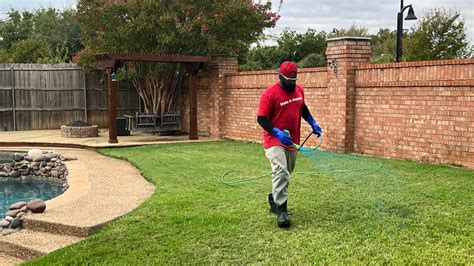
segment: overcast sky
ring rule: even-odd
[[[283,4],[280,11],[281,17],[275,28],[267,31],[267,33],[278,35],[283,29],[288,28],[293,31],[304,32],[309,28],[321,31],[331,32],[333,28],[347,28],[354,24],[368,28],[371,33],[376,33],[379,28],[388,28],[394,30],[396,29],[396,17],[400,7],[400,0],[355,0],[345,1],[323,0],[283,0]],[[405,5],[413,4],[417,16],[419,19],[428,8],[438,8],[455,9],[461,12],[466,22],[466,26],[469,40],[474,43],[474,0],[404,0]],[[69,7],[75,7],[77,0],[0,0],[0,16],[3,18],[10,8],[23,10],[24,9],[30,10],[42,7],[53,7],[61,9]],[[407,29],[416,24],[416,21],[404,21],[404,28]],[[279,7],[280,0],[272,0],[274,11]],[[264,3],[267,0],[259,0]],[[404,12],[406,17],[407,11]]]

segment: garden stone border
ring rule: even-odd
[[[11,179],[24,178],[35,178],[51,180],[61,181],[63,188],[62,194],[67,190],[69,186],[67,181],[68,171],[63,161],[72,160],[78,160],[76,158],[52,152],[44,151],[37,149],[32,149],[25,153],[7,153],[12,154],[11,158],[11,163],[6,163],[0,164],[0,178],[7,178]],[[17,232],[20,230],[24,217],[29,213],[42,213],[46,208],[45,202],[39,199],[34,199],[29,202],[17,202],[11,205],[5,214],[5,218],[0,221],[0,234],[5,235]],[[3,159],[7,159],[5,154],[0,154]]]

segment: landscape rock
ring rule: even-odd
[[[0,227],[8,227],[10,224],[10,222],[6,220],[0,220]]]
[[[20,161],[24,159],[24,158],[23,154],[19,153],[14,153],[13,160],[18,161]]]
[[[11,210],[6,212],[5,215],[6,216],[16,217],[16,215],[21,211],[18,209],[16,210]]]
[[[26,203],[28,202],[22,201],[18,202],[17,202],[11,205],[10,205],[9,209],[12,210],[21,209],[28,204]]]
[[[10,177],[15,178],[17,178],[21,176],[21,173],[18,171],[13,171],[9,173]]]
[[[60,177],[59,176],[59,172],[55,170],[52,170],[51,173],[51,177],[56,178]]]
[[[12,171],[12,167],[10,163],[6,163],[8,164],[4,164],[3,171],[3,172],[8,173],[10,173]]]
[[[11,221],[10,226],[11,227],[8,227],[13,229],[21,227],[22,223],[22,220],[18,218],[15,218]]]
[[[20,228],[11,229],[13,228],[11,228],[7,228],[2,231],[2,235],[5,235],[3,236],[11,234],[18,232],[19,232]]]
[[[42,151],[38,149],[32,149],[28,151],[28,156],[31,156],[32,160],[36,162],[44,160],[44,155]]]
[[[35,200],[30,201],[27,205],[28,210],[29,210],[34,213],[43,213],[45,210],[46,209],[46,205],[44,201],[37,199]]]

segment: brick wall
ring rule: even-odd
[[[325,140],[321,149],[343,152],[353,152],[379,156],[460,165],[474,168],[474,59],[436,61],[372,65],[367,62],[370,57],[370,39],[350,38],[331,39],[328,44],[328,61],[337,60],[337,74],[332,67],[299,69],[299,84],[305,88],[305,100],[313,115],[325,131]],[[263,132],[255,120],[260,96],[264,89],[278,81],[278,76],[276,70],[252,72],[237,72],[237,61],[233,58],[217,57],[200,73],[198,89],[198,130],[200,135],[209,135],[214,138],[225,138],[261,142]],[[310,127],[303,121],[302,138],[310,132]],[[185,113],[184,129],[188,128],[189,122]],[[311,138],[307,145],[316,144],[316,138]]]
[[[352,152],[354,149],[354,132],[355,100],[354,96],[355,86],[355,76],[357,67],[370,61],[371,53],[370,38],[358,37],[345,37],[341,38],[328,39],[327,53],[328,62],[332,63],[330,68],[328,68],[328,92],[329,96],[328,103],[328,121],[324,126],[326,130],[325,139],[325,148],[329,150],[345,152]]]
[[[474,167],[474,59],[458,60],[434,61],[394,64],[366,65],[359,68],[356,74],[356,87],[355,152],[386,157],[390,157],[424,161],[438,163],[446,163]]]

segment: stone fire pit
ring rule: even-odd
[[[71,138],[79,138],[98,137],[98,125],[90,125],[84,122],[80,121],[76,121],[66,125],[62,125],[61,128],[61,135],[62,137]]]

